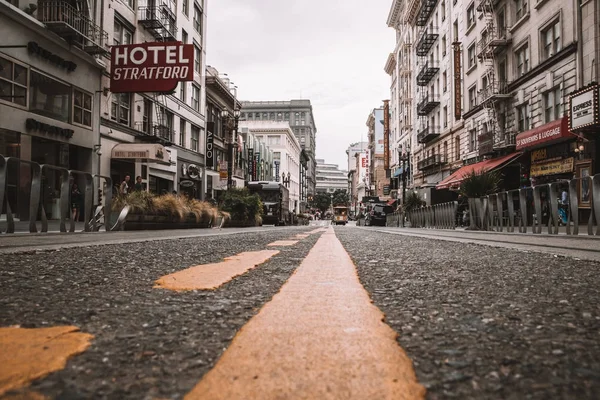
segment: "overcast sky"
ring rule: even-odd
[[[390,79],[383,69],[388,55],[394,48],[394,31],[385,24],[392,0],[376,0],[369,2],[362,0],[207,0],[207,64],[228,75],[238,87],[238,99],[252,101],[304,99],[311,99],[317,129],[316,158],[324,158],[326,162],[339,164],[344,170],[347,164],[345,150],[350,143],[367,139],[366,121],[370,111],[382,104],[381,100],[389,98]]]

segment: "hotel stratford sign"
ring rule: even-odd
[[[587,128],[600,127],[599,85],[592,85],[575,92],[569,96],[569,131],[585,130]]]
[[[172,92],[180,81],[193,81],[194,67],[194,46],[177,42],[154,42],[137,44],[113,46],[111,50],[111,92],[116,93],[149,92]]]

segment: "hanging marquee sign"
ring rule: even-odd
[[[571,96],[569,100],[569,129],[573,131],[584,128],[596,126],[600,125],[600,111],[599,86],[591,86],[584,89]]]
[[[390,168],[389,163],[389,138],[390,130],[389,123],[390,125],[389,114],[389,100],[384,100],[384,169],[387,170]]]
[[[454,58],[454,93],[455,119],[460,120],[462,116],[462,110],[461,106],[462,102],[462,98],[461,87],[462,83],[461,76],[461,42],[453,42]]]
[[[280,180],[279,174],[280,170],[280,162],[278,161],[274,161],[275,171],[275,178],[276,182],[279,182]]]
[[[111,46],[111,92],[116,93],[147,92],[171,92],[177,87],[178,81],[193,81],[194,67],[194,47],[190,44],[183,44],[179,42],[152,42],[127,45]]]
[[[254,166],[255,168],[254,161],[254,152],[253,148],[248,148],[248,170],[249,180],[253,180],[254,175]]]

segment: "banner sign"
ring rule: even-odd
[[[389,123],[390,125],[389,114],[389,100],[384,100],[384,169],[388,171],[390,167],[389,162],[389,142],[390,128]]]
[[[260,161],[260,152],[256,152],[254,155],[254,162],[253,173],[254,171],[253,180],[255,181],[259,180],[260,173],[259,169]]]
[[[274,161],[275,169],[275,181],[278,182],[280,181],[280,175],[279,177],[280,167],[280,162],[278,161]]]
[[[178,82],[183,81],[192,81],[194,72],[194,48],[192,44],[183,44],[179,42],[152,42],[135,44],[111,46],[111,75],[110,92],[115,93],[148,92],[170,92],[176,89]]]
[[[249,180],[255,180],[253,179],[254,175],[254,155],[253,148],[248,148],[248,170]]]
[[[568,126],[567,117],[562,118],[525,132],[519,133],[516,138],[516,150],[520,150],[528,147],[532,147],[558,140],[574,137],[569,131]]]
[[[574,168],[574,158],[572,157],[567,159],[537,164],[532,164],[530,168],[530,176],[534,177],[567,173],[572,173]]]
[[[462,96],[461,87],[462,83],[461,76],[461,42],[453,42],[454,58],[454,93],[455,101],[454,99],[455,109],[455,119],[460,121],[462,114],[462,110],[461,106],[462,102]]]
[[[228,176],[227,171],[227,161],[220,161],[219,164],[219,176],[221,181],[227,181]]]
[[[206,152],[205,150],[206,158],[206,168],[214,168],[214,126],[215,126],[214,122],[207,122],[206,127],[207,125],[206,144]]]

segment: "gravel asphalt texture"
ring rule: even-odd
[[[369,292],[374,302],[386,315],[386,322],[399,333],[398,341],[412,360],[419,380],[428,390],[427,399],[600,399],[600,263],[544,254],[493,247],[387,234],[349,227],[336,227],[336,234],[356,264],[361,282]]]
[[[95,336],[89,349],[71,359],[65,369],[33,383],[31,389],[57,399],[125,399],[182,398],[210,369],[238,331],[281,287],[319,238],[321,234],[314,234],[290,247],[280,247],[281,252],[265,263],[213,291],[197,291],[180,293],[153,288],[154,281],[162,276],[194,265],[220,261],[225,257],[244,251],[263,250],[268,243],[314,229],[314,227],[298,227],[275,232],[253,233],[216,237],[208,237],[98,246],[2,255],[0,267],[0,326],[43,327],[61,325],[73,325]]]

